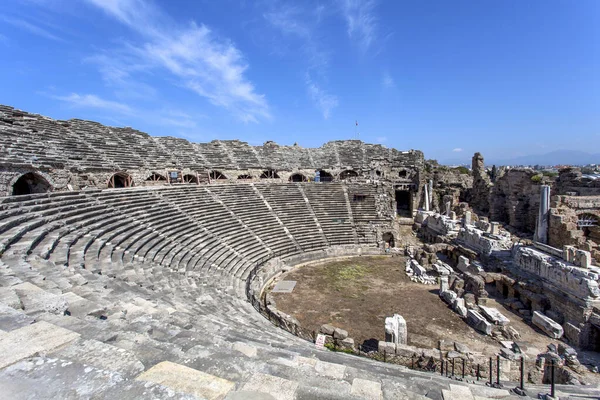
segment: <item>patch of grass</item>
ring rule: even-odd
[[[327,280],[335,289],[337,291],[346,291],[354,287],[359,280],[365,276],[368,271],[367,267],[359,265],[343,265],[339,266],[332,266],[326,269]]]
[[[543,175],[544,174],[536,174],[531,177],[531,181],[534,183],[540,183],[542,181]]]
[[[332,343],[326,343],[324,346],[331,351],[337,352],[341,352],[349,354],[354,354],[354,352],[350,349],[346,349],[338,348]]]

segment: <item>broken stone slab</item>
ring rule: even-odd
[[[510,320],[501,313],[495,308],[483,306],[480,305],[480,309],[483,315],[487,317],[490,321],[497,325],[505,326],[509,324]]]
[[[37,353],[47,353],[60,348],[78,339],[80,335],[77,333],[43,321],[23,327],[9,332],[0,339],[0,369],[1,369],[23,359],[30,357]]]
[[[465,345],[461,343],[457,342],[454,342],[454,344],[455,350],[461,353],[465,354],[470,353],[470,349]]]
[[[24,283],[13,286],[13,288],[18,296],[23,306],[24,313],[31,314],[45,312],[60,315],[64,314],[68,307],[68,303],[63,296],[56,295],[46,291],[28,282],[24,282]]]
[[[391,354],[395,354],[396,352],[396,346],[395,344],[391,342],[379,341],[378,344],[378,351],[381,353]]]
[[[333,326],[329,324],[325,324],[320,327],[320,332],[326,335],[334,336],[333,335],[336,328]]]
[[[440,295],[446,291],[449,290],[449,279],[447,275],[442,275],[444,276],[440,276],[440,287],[439,291]]]
[[[461,256],[459,256],[458,264],[457,265],[457,269],[462,272],[467,272],[469,269],[470,261],[467,257]]]
[[[454,301],[458,298],[457,293],[451,290],[447,290],[441,293],[441,297],[443,301],[450,305],[453,305]]]
[[[550,318],[541,313],[535,310],[533,313],[532,323],[543,331],[549,336],[555,339],[558,339],[562,337],[564,333],[562,326]]]
[[[353,350],[355,345],[354,339],[352,338],[346,338],[342,340],[341,339],[340,346],[344,349]]]
[[[347,338],[348,337],[348,333],[347,331],[340,328],[335,328],[333,333],[333,337],[338,340],[342,340]]]
[[[416,354],[420,354],[420,349],[417,348],[417,347],[404,344],[398,344],[396,347],[396,355],[398,355],[404,357],[411,357]]]
[[[156,383],[170,388],[176,392],[180,392],[201,398],[205,398],[211,400],[223,399],[227,393],[235,387],[235,383],[194,369],[186,366],[167,361],[163,361],[137,377],[136,380]]]
[[[474,310],[468,310],[467,316],[467,320],[469,324],[475,329],[482,333],[487,335],[491,335],[492,331],[492,324],[489,323],[484,316],[483,316],[478,312]]]
[[[453,309],[459,316],[463,317],[463,318],[467,316],[467,309],[465,305],[465,302],[463,298],[456,298],[453,304]]]
[[[385,337],[387,342],[392,342],[396,344],[407,344],[407,327],[405,319],[399,314],[395,314],[391,317],[386,317],[385,322]]]

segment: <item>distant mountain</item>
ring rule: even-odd
[[[499,158],[487,157],[483,154],[486,166],[497,165],[497,166],[506,165],[514,166],[519,165],[577,165],[600,164],[600,154],[593,154],[582,151],[572,150],[557,150],[550,153],[520,156],[513,158]],[[443,164],[449,165],[470,164],[470,158],[466,159],[452,159],[444,160]]]

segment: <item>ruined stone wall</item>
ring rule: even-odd
[[[479,213],[486,215],[490,212],[490,193],[491,183],[488,175],[485,169],[484,160],[483,156],[479,153],[475,153],[472,159],[473,186],[471,196],[471,206]]]
[[[540,186],[544,181],[536,181],[531,179],[538,174],[530,169],[511,169],[496,181],[490,192],[490,210],[489,214],[491,220],[508,223],[514,228],[523,232],[534,233],[540,200]]]
[[[581,196],[596,196],[600,195],[600,180],[582,177],[581,168],[571,167],[562,169],[559,171],[559,175],[555,182],[552,193],[558,195],[566,195],[572,193]]]
[[[119,171],[132,177],[135,186],[147,185],[146,180],[153,173],[164,175],[169,171],[179,171],[183,175],[200,173],[207,176],[210,171],[218,171],[227,177],[226,182],[236,182],[239,175],[249,175],[253,181],[261,180],[260,175],[266,170],[274,170],[280,177],[274,181],[287,182],[292,174],[300,173],[310,180],[314,179],[316,171],[322,170],[332,174],[335,180],[339,180],[341,172],[350,171],[367,180],[406,180],[413,183],[418,182],[424,163],[423,153],[417,150],[401,151],[355,140],[337,141],[328,142],[319,148],[304,148],[298,145],[282,146],[270,141],[260,146],[252,146],[238,140],[220,141],[216,140],[208,143],[192,143],[184,139],[169,137],[154,137],[131,128],[119,128],[104,126],[95,122],[78,120],[60,121],[22,111],[6,106],[0,106],[0,170],[4,171],[0,179],[0,193],[9,193],[13,172],[25,171],[46,174],[53,190],[66,190],[68,183],[75,190],[87,187],[105,188],[110,176]]]

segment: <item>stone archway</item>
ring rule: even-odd
[[[395,247],[395,241],[393,233],[389,232],[386,232],[382,234],[382,240],[386,245],[386,247]]]
[[[108,188],[123,188],[135,186],[132,177],[128,174],[123,172],[119,172],[111,176],[108,182]]]
[[[342,171],[339,176],[340,180],[344,180],[358,177],[358,173],[356,171],[352,170],[344,170],[346,171]]]
[[[304,175],[300,173],[294,173],[296,174],[292,174],[289,179],[290,182],[307,182],[308,180],[308,178]]]
[[[318,178],[319,176],[319,181],[322,182],[331,182],[333,181],[333,177],[332,174],[326,171],[322,170],[318,170],[317,173]]]
[[[40,175],[33,172],[29,172],[24,174],[17,179],[12,186],[12,195],[23,195],[41,193],[45,193],[51,191],[52,187],[50,183],[46,179]]]

